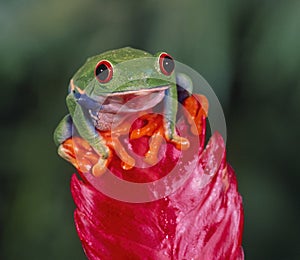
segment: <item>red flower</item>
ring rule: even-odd
[[[237,184],[234,172],[226,161],[224,141],[217,132],[213,135],[204,149],[205,131],[205,113],[200,113],[202,108],[193,98],[183,105],[192,114],[192,118],[179,119],[178,126],[180,133],[188,137],[191,145],[186,153],[177,149],[172,143],[166,142],[158,152],[161,156],[159,162],[148,168],[142,168],[135,166],[130,169],[124,170],[124,165],[114,151],[109,166],[109,170],[121,179],[137,183],[144,183],[162,178],[176,167],[176,173],[186,178],[181,186],[159,199],[141,203],[133,203],[117,200],[102,193],[97,185],[108,173],[96,178],[91,176],[90,167],[96,160],[83,142],[78,139],[69,140],[64,144],[69,150],[71,154],[85,149],[86,157],[82,156],[78,165],[81,181],[74,173],[71,183],[71,190],[76,205],[75,216],[76,228],[86,254],[89,259],[202,259],[206,260],[244,259],[243,252],[241,245],[243,224],[243,216],[242,201],[237,189]],[[149,136],[141,136],[133,139],[134,130],[144,126],[145,120],[142,115],[134,124],[130,130],[131,136],[120,138],[120,144],[124,145],[130,155],[134,152],[144,155],[149,148]],[[192,120],[196,121],[200,135],[196,136],[187,122]],[[166,181],[166,186],[171,188],[174,183],[173,179]],[[147,192],[154,197],[158,195],[150,188]],[[193,114],[193,109],[199,112]],[[162,123],[157,116],[157,122]],[[197,118],[195,114],[203,116]]]

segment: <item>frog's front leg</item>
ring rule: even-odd
[[[92,173],[97,176],[103,174],[108,164],[111,156],[111,152],[106,144],[106,141],[102,137],[96,130],[92,119],[90,115],[88,110],[82,107],[78,102],[79,99],[75,97],[74,93],[70,91],[70,93],[67,97],[67,105],[69,110],[75,127],[81,137],[88,142],[99,156],[98,162],[93,166]]]
[[[176,85],[172,86],[166,90],[166,95],[164,100],[165,104],[164,113],[164,121],[165,135],[167,140],[171,142],[175,145],[177,149],[180,149],[185,150],[189,148],[189,143],[188,139],[179,136],[176,132],[175,124],[176,120],[176,116],[178,107],[177,93],[177,89]]]

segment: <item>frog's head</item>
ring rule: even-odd
[[[171,56],[164,52],[160,52],[155,55],[140,50],[127,47],[106,52],[102,54],[89,58],[86,62],[77,72],[74,76],[71,82],[71,89],[85,94],[94,99],[101,96],[112,97],[128,97],[134,95],[152,95],[156,93],[162,95],[163,91],[175,84],[175,76],[173,72],[175,65],[174,61]]]

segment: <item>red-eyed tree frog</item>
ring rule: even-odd
[[[123,122],[127,114],[145,111],[163,102],[164,133],[165,138],[180,147],[188,147],[189,144],[187,139],[179,136],[176,132],[175,126],[178,103],[178,83],[183,88],[191,92],[192,86],[191,80],[184,74],[175,75],[175,63],[172,57],[168,54],[164,52],[160,52],[154,55],[141,50],[126,47],[119,49],[108,51],[102,54],[89,58],[83,66],[78,70],[70,81],[69,90],[66,101],[69,112],[61,121],[55,131],[54,136],[55,143],[59,146],[58,151],[63,158],[70,161],[69,155],[61,148],[63,142],[72,136],[73,129],[76,129],[80,137],[86,140],[99,156],[99,161],[96,166],[103,169],[107,166],[107,162],[111,152],[104,138],[97,132],[113,130],[112,127],[113,122]]]

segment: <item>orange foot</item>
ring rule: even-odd
[[[109,147],[111,151],[115,151],[117,155],[118,155],[122,162],[122,167],[125,171],[126,170],[132,169],[135,165],[135,161],[127,152],[123,145],[120,143],[119,138],[120,136],[128,134],[131,127],[129,123],[125,122],[113,129],[113,136],[111,131],[103,132],[99,131],[99,133],[103,138],[106,142],[107,146]]]
[[[190,129],[193,135],[199,135],[202,133],[202,129],[203,125],[202,126],[203,119],[207,118],[209,104],[207,99],[204,95],[194,94],[193,95],[189,97],[184,100],[183,104],[186,110],[185,112],[187,120],[192,128]]]
[[[167,137],[165,133],[164,122],[162,115],[158,114],[145,114],[140,118],[148,123],[144,127],[136,129],[131,132],[130,139],[137,139],[143,136],[151,136],[149,145],[149,149],[145,155],[144,161],[151,165],[155,165],[158,161],[158,156],[159,149],[164,139],[169,141],[173,143],[176,147],[176,148],[180,150],[184,150],[188,149],[189,145],[189,141],[185,138],[179,136],[175,134],[172,139]]]
[[[92,148],[87,141],[79,137],[73,137],[68,139],[59,146],[58,151],[59,155],[63,158],[70,162],[75,168],[82,172],[92,172],[96,176],[100,176],[103,172],[104,167],[100,167],[99,157]],[[107,166],[110,160],[108,158],[105,164],[103,161],[104,166]]]
[[[117,153],[122,162],[122,167],[124,170],[128,170],[134,167],[135,161],[126,151],[124,147],[120,142],[118,138],[122,135],[128,133],[130,126],[126,123],[115,129],[113,137],[110,132],[99,132],[104,140],[110,151],[109,153],[109,157],[105,159],[100,157],[94,150],[87,141],[79,137],[73,137],[68,139],[59,146],[58,151],[59,155],[72,164],[77,169],[82,172],[90,172],[96,177],[102,175],[106,170],[112,158],[113,150]]]
[[[155,165],[158,161],[158,157],[157,156],[160,146],[163,141],[163,119],[161,115],[157,114],[143,114],[145,115],[141,116],[141,120],[143,120],[147,122],[145,126],[141,128],[133,130],[130,135],[130,139],[137,139],[144,136],[148,136],[151,137],[149,145],[149,149],[145,155],[145,157],[144,161],[151,165]]]

